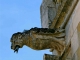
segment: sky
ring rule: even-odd
[[[24,48],[19,49],[19,52],[18,53],[14,53],[14,51],[10,48],[11,44],[10,39],[13,33],[20,32],[21,32],[25,29],[28,30],[33,27],[37,27],[41,28],[41,24],[40,13],[40,6],[42,2],[42,0],[0,0],[0,60],[43,60],[43,56],[45,53],[50,54],[52,54],[48,51],[50,50],[38,50],[40,51],[34,50],[26,46],[22,47]]]

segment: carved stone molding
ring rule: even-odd
[[[61,5],[60,5],[56,15],[54,19],[49,27],[52,28],[65,28],[66,24],[68,23],[69,19],[70,18],[73,11],[75,7],[79,0],[63,0]]]

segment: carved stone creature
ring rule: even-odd
[[[64,38],[65,36],[64,29],[61,29],[57,30],[59,29],[55,29],[41,28],[33,28],[29,30],[25,30],[22,32],[18,32],[13,34],[10,40],[12,44],[11,45],[11,49],[15,50],[14,51],[14,52],[18,52],[18,49],[23,47],[25,45],[35,50],[39,50],[50,49],[50,50],[52,53],[54,49],[58,51],[57,52],[60,54],[64,51],[65,45],[64,41],[65,43]]]

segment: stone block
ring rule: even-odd
[[[44,54],[43,59],[44,60],[59,60],[59,56],[47,54]]]
[[[65,29],[66,37],[65,36],[66,41],[66,45],[69,43],[73,34],[73,30],[72,21],[72,17],[71,17]]]
[[[72,20],[73,26],[73,30],[75,31],[79,22],[80,22],[80,1],[79,1],[75,9],[74,8],[74,12],[72,14],[72,19],[73,21]]]
[[[71,44],[72,56],[75,54],[79,46],[78,38],[77,29],[76,29],[71,39]]]

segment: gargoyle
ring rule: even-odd
[[[57,50],[58,53],[61,54],[65,47],[65,45],[64,41],[65,43],[64,38],[65,36],[64,29],[55,29],[41,28],[32,28],[29,30],[25,30],[22,32],[18,32],[13,34],[10,40],[12,44],[11,45],[11,49],[15,50],[14,51],[14,52],[18,52],[18,49],[23,47],[25,45],[35,50],[39,50],[50,49],[51,53],[54,49]]]

